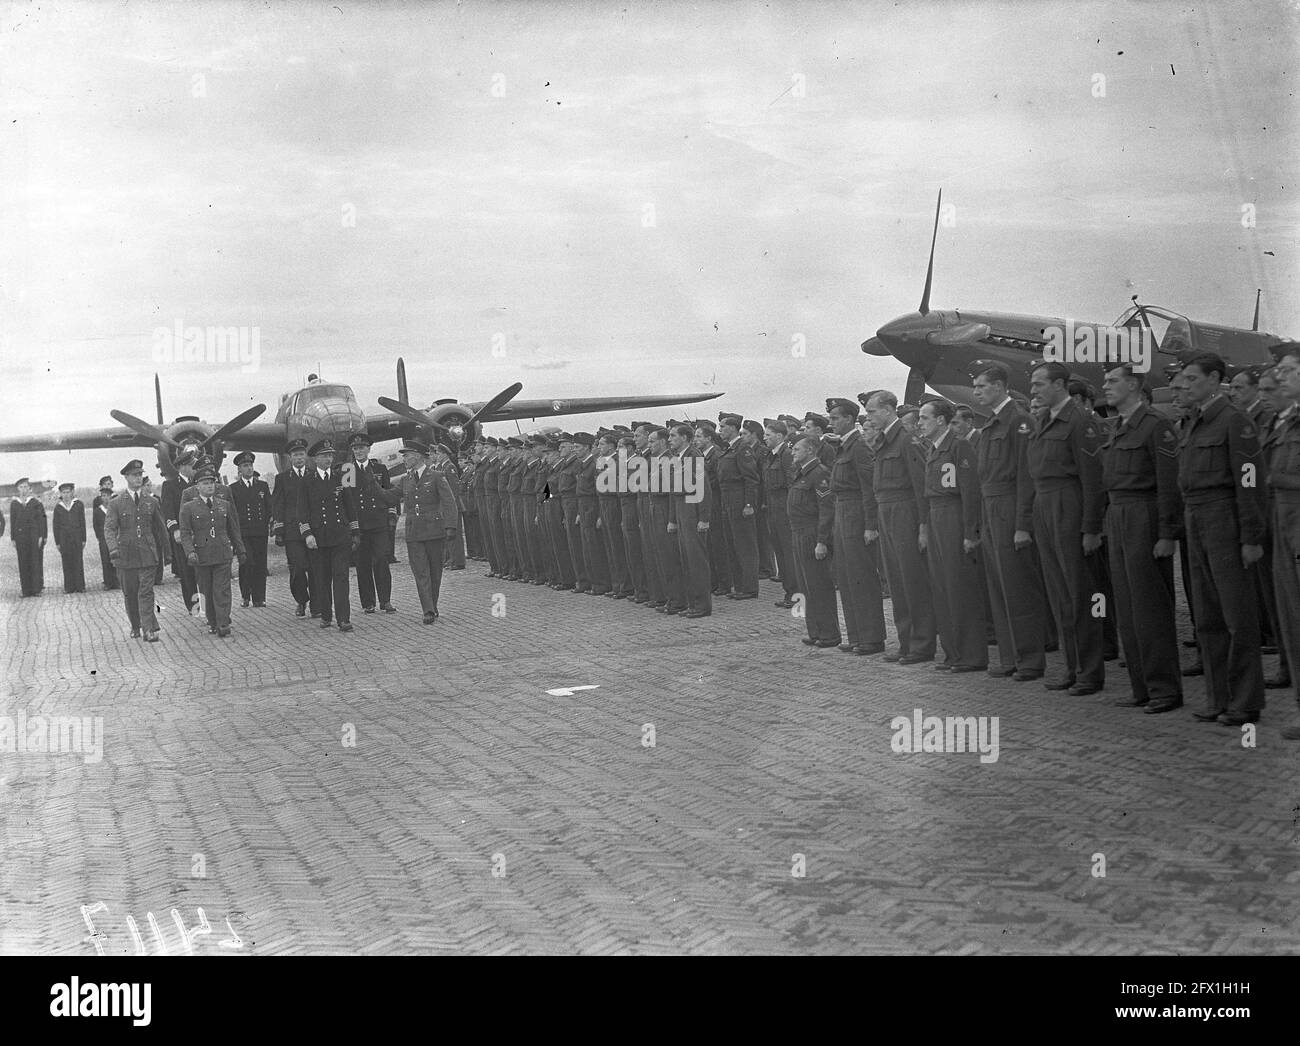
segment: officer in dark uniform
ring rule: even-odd
[[[791,525],[792,556],[798,590],[803,600],[803,614],[808,635],[801,640],[805,645],[828,648],[840,645],[841,634],[829,559],[833,542],[835,503],[829,472],[819,459],[821,436],[811,431],[796,435],[792,444],[794,474],[788,489],[787,514]]]
[[[1182,503],[1178,488],[1178,437],[1169,421],[1146,405],[1140,393],[1146,377],[1126,364],[1107,371],[1103,387],[1107,403],[1118,414],[1119,422],[1103,451],[1103,480],[1108,503],[1105,520],[1110,573],[1115,593],[1115,612],[1133,695],[1116,701],[1116,706],[1143,707],[1154,715],[1181,707],[1183,700],[1176,631],[1173,557],[1182,534]]]
[[[10,505],[10,537],[16,548],[22,597],[39,596],[43,588],[43,552],[47,536],[47,520],[44,507],[40,500],[32,495],[29,479],[24,477],[16,481],[17,497]]]
[[[667,525],[671,516],[671,494],[660,484],[660,492],[650,492],[650,532],[655,548],[655,557],[660,573],[664,602],[655,610],[673,616],[686,609],[686,599],[682,574],[680,546],[675,534],[668,532]],[[666,467],[666,460],[671,453],[668,443],[668,431],[662,427],[651,431],[648,447],[650,454],[648,461],[652,471],[660,475]]]
[[[75,487],[70,481],[59,485],[60,499],[55,505],[53,512],[52,530],[55,543],[61,554],[65,593],[79,593],[85,591],[83,551],[86,540],[86,533],[84,503],[71,497]]]
[[[1098,692],[1104,685],[1104,634],[1098,609],[1105,614],[1114,613],[1098,588],[1086,557],[1100,552],[1104,500],[1100,452],[1103,440],[1097,422],[1070,400],[1067,388],[1069,370],[1059,363],[1043,363],[1032,368],[1030,380],[1032,403],[1043,411],[1028,446],[1029,469],[1035,485],[1034,506],[1034,535],[1065,662],[1065,677],[1045,684],[1045,688],[1081,696]]]
[[[307,442],[303,439],[294,439],[287,444],[284,452],[290,459],[289,467],[277,475],[272,495],[272,516],[275,545],[284,547],[289,571],[291,593],[297,605],[296,616],[303,617],[310,601],[312,618],[320,616],[320,592],[315,583],[311,557],[305,539],[304,525],[307,520],[300,513],[301,499],[307,476]]]
[[[546,460],[549,444],[546,434],[536,434],[530,438],[530,467],[525,479],[526,507],[526,529],[534,568],[533,585],[549,586],[555,573],[555,564],[550,549],[549,536],[542,516],[541,505],[549,476],[549,468]]]
[[[666,592],[662,568],[659,559],[659,546],[654,533],[654,524],[649,490],[639,490],[636,496],[638,528],[643,566],[645,571],[646,607],[656,609],[666,605]],[[635,455],[650,466],[652,459],[650,447],[650,437],[656,426],[648,422],[634,422],[632,426]],[[711,556],[711,572],[714,563]]]
[[[711,527],[711,507],[706,470],[700,451],[693,445],[695,430],[690,424],[680,423],[669,432],[669,449],[677,471],[669,501],[668,534],[676,536],[682,579],[682,593],[685,607],[681,612],[681,617],[692,619],[712,615],[711,581],[708,554],[708,534]]]
[[[497,487],[501,463],[501,456],[498,440],[494,437],[484,437],[485,453],[481,460],[477,474],[480,492],[480,523],[484,533],[485,549],[489,564],[488,577],[502,577],[504,572],[499,529],[499,493]]]
[[[520,437],[509,437],[512,459],[507,479],[506,490],[508,502],[508,523],[512,538],[513,566],[506,580],[519,581],[532,581],[530,554],[524,522],[526,510],[524,502],[523,485],[529,462],[526,446]]]
[[[464,570],[466,563],[466,527],[465,516],[467,505],[463,477],[457,474],[456,463],[447,447],[441,444],[435,444],[430,447],[433,455],[433,467],[443,475],[452,491],[457,507],[455,515],[458,534],[444,542],[444,570]],[[531,493],[531,483],[520,489],[526,496]]]
[[[766,469],[770,452],[765,442],[765,427],[756,420],[744,420],[740,435],[742,441],[752,454],[758,471],[757,501],[755,515],[758,556],[758,578],[771,579],[774,561],[773,551],[769,540],[768,527],[765,509],[766,497],[764,486]]]
[[[946,659],[935,669],[959,673],[988,670],[984,582],[978,567],[981,519],[981,502],[975,448],[959,436],[951,424],[954,416],[953,404],[941,399],[929,399],[918,411],[918,433],[929,446],[925,463],[927,519],[921,530],[935,597],[937,622]]]
[[[857,426],[858,403],[846,398],[827,399],[828,422],[839,441],[830,475],[834,516],[834,555],[831,562],[845,618],[848,639],[839,649],[865,657],[885,651],[886,632],[879,578],[866,538],[867,514],[873,502],[874,455]]]
[[[985,570],[1001,667],[989,670],[991,675],[1012,677],[1019,682],[1041,679],[1046,671],[1044,622],[1047,612],[1042,579],[1032,553],[1034,487],[1028,464],[1028,445],[1035,426],[1032,417],[1008,394],[1009,375],[1000,364],[977,361],[973,366],[973,392],[977,403],[989,416],[976,445],[982,504],[981,547],[985,554]]]
[[[209,466],[195,472],[195,485],[199,496],[181,504],[179,524],[181,545],[189,565],[195,570],[198,587],[203,597],[209,631],[223,639],[231,635],[231,559],[237,556],[242,570],[248,559],[241,535],[237,509],[232,502],[215,496],[216,474]]]
[[[351,486],[346,488],[352,501],[352,517],[357,521],[359,541],[355,556],[358,594],[363,613],[376,613],[376,606],[385,613],[395,613],[396,609],[391,602],[392,579],[388,561],[389,517],[396,512],[395,506],[386,505],[360,478]],[[358,432],[348,440],[354,468],[368,472],[377,489],[388,490],[392,485],[389,469],[380,462],[370,457],[371,440],[368,434]]]
[[[337,614],[339,631],[347,633],[354,629],[350,621],[350,559],[360,544],[359,522],[355,517],[352,500],[342,482],[341,470],[334,468],[335,451],[331,440],[325,439],[317,442],[308,450],[313,464],[299,490],[298,514],[301,520],[300,527],[314,567],[314,587],[319,593],[321,628],[329,627]],[[365,482],[355,471],[351,476],[352,482]]]
[[[109,547],[111,559],[120,578],[132,638],[142,638],[146,642],[157,642],[158,625],[153,590],[156,564],[161,561],[168,537],[158,501],[150,494],[143,492],[143,464],[137,459],[129,462],[120,472],[126,479],[128,489],[110,500],[105,522],[105,539]]]
[[[599,536],[603,542],[610,580],[610,588],[606,595],[614,599],[625,599],[632,591],[624,545],[621,506],[621,493],[617,481],[617,436],[612,430],[602,429],[598,432],[596,464],[597,476],[605,476],[596,485]]]
[[[272,498],[269,486],[255,475],[255,455],[249,451],[243,451],[234,458],[239,476],[229,488],[237,516],[241,539],[248,557],[239,569],[239,582],[242,606],[265,607],[268,543],[272,520]]]
[[[469,450],[467,457],[463,455],[460,479],[462,510],[462,523],[464,530],[465,558],[475,560],[483,559],[480,533],[477,494],[477,476],[479,455],[479,448],[474,447]]]
[[[718,463],[723,450],[718,440],[716,423],[709,419],[697,419],[695,430],[696,449],[700,451],[704,461],[713,502],[710,509],[712,522],[709,534],[709,551],[711,578],[711,595],[727,595],[732,588],[730,539],[725,521],[722,490],[718,476]]]
[[[1300,666],[1300,343],[1292,341],[1275,347],[1278,359],[1274,374],[1278,387],[1277,398],[1283,405],[1265,442],[1269,463],[1268,479],[1271,490],[1274,584],[1279,620],[1279,633],[1288,665]],[[1300,718],[1280,730],[1282,738],[1300,741]],[[1294,697],[1300,706],[1300,676],[1292,675]]]
[[[574,441],[583,448],[574,467],[577,483],[577,518],[580,528],[590,595],[604,595],[610,591],[609,566],[601,533],[598,529],[599,513],[596,485],[596,456],[593,449],[596,437],[588,432],[574,433]]]
[[[184,601],[189,613],[198,602],[196,573],[189,564],[180,543],[179,518],[184,492],[191,487],[196,465],[201,456],[191,451],[181,451],[172,464],[174,472],[163,481],[159,495],[160,505],[170,542],[169,548],[172,574],[180,581]],[[155,584],[162,579],[156,577]]]
[[[775,556],[779,578],[784,590],[783,597],[773,605],[787,609],[794,606],[793,597],[797,587],[792,560],[791,536],[787,510],[789,483],[794,471],[792,452],[787,439],[789,426],[777,419],[764,419],[765,442],[769,451],[763,475],[764,506],[770,545]]]
[[[571,592],[581,592],[590,588],[582,542],[581,530],[578,521],[579,513],[576,470],[580,458],[578,445],[571,433],[563,432],[558,435],[558,452],[548,481],[556,508],[566,550],[568,568],[562,580]]]
[[[723,413],[719,417],[719,435],[726,445],[718,461],[717,474],[722,497],[723,519],[727,528],[730,550],[730,570],[733,588],[728,597],[739,600],[754,598],[758,595],[758,552],[755,515],[758,502],[758,466],[750,449],[745,445],[740,436],[743,419],[740,415]]]
[[[572,439],[568,433],[560,433],[547,438],[544,454],[545,468],[543,488],[539,495],[539,512],[549,549],[552,568],[550,587],[557,591],[571,591],[577,582],[564,521],[563,504],[559,491],[565,460],[561,448]]]
[[[1252,569],[1263,557],[1263,493],[1259,486],[1261,460],[1258,431],[1250,418],[1237,411],[1218,390],[1227,370],[1221,357],[1203,353],[1186,362],[1181,372],[1187,383],[1185,395],[1191,409],[1191,420],[1181,440],[1179,481],[1184,500],[1185,522],[1198,641],[1204,664],[1207,698],[1205,711],[1193,713],[1196,719],[1234,726],[1257,721],[1264,704],[1258,605]]]
[[[510,497],[509,484],[517,466],[516,453],[518,442],[513,436],[502,440],[499,459],[500,463],[497,473],[497,526],[501,541],[502,571],[497,574],[504,580],[514,580],[518,577],[513,522],[513,508]]]
[[[639,502],[641,495],[636,491],[625,489],[619,494],[621,528],[627,571],[627,593],[634,603],[643,604],[650,600],[646,565],[643,553]],[[619,436],[616,449],[616,456],[627,463],[625,467],[630,467],[637,457],[636,438],[629,434]]]
[[[875,453],[871,497],[865,500],[865,539],[870,542],[882,539],[881,558],[889,578],[892,608],[899,644],[898,653],[885,655],[885,659],[907,665],[933,661],[936,647],[936,626],[928,567],[919,546],[921,524],[924,513],[924,464],[920,452],[896,414],[897,402],[892,392],[880,391],[870,394],[866,409],[868,420],[882,435]]]
[[[97,538],[100,554],[104,586],[106,590],[118,589],[118,577],[110,559],[108,547],[104,535],[104,524],[107,512],[107,506],[113,495],[113,482],[110,475],[99,479],[99,494],[93,499],[92,506],[93,528]]]

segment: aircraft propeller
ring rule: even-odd
[[[152,424],[121,410],[112,409],[109,414],[121,424],[158,445],[161,457],[167,457],[165,447],[181,449],[183,444],[169,434],[165,428],[159,376],[155,373],[155,398],[158,424]],[[204,438],[199,445],[206,452],[214,445],[227,439],[245,427],[267,410],[265,404],[258,404],[242,412]]]
[[[381,396],[377,400],[384,408],[420,425],[430,428],[438,437],[438,442],[446,448],[459,473],[459,451],[467,432],[472,432],[477,424],[490,417],[522,391],[522,383],[514,383],[483,404],[471,417],[448,426],[421,410],[413,407],[406,401],[405,371],[403,362],[399,359],[398,368],[399,400]]]

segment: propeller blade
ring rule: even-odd
[[[155,389],[157,416],[157,424],[162,427],[165,423],[161,397],[161,391],[159,375],[155,372]]]
[[[930,310],[930,301],[932,282],[935,247],[941,206],[942,190],[939,190],[929,261],[922,299],[918,311],[924,317]]]
[[[114,420],[156,443],[164,443],[173,447],[180,447],[179,443],[170,437],[161,427],[153,425],[123,411],[114,409],[109,411]]]
[[[407,404],[387,397],[382,396],[377,399],[381,406],[388,410],[420,425],[431,428],[436,432],[444,434],[448,432],[447,428],[434,420],[423,412]]]
[[[206,439],[203,444],[205,448],[232,435],[242,429],[267,410],[265,404],[259,404],[246,410],[229,421]]]
[[[964,345],[981,341],[991,332],[988,324],[982,323],[968,322],[952,327],[932,331],[927,334],[927,343],[938,346],[953,346]]]
[[[917,368],[912,368],[909,372],[905,388],[904,402],[909,404],[918,405],[925,388],[926,380],[926,374]]]
[[[504,390],[481,407],[466,424],[466,429],[484,418],[488,418],[522,391],[522,383],[515,383]]]
[[[403,360],[400,356],[397,362],[397,375],[396,379],[397,383],[398,401],[404,404],[409,403],[409,399],[405,365]]]

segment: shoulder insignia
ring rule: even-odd
[[[1251,421],[1245,420],[1242,425],[1241,430],[1241,436],[1244,438],[1254,438],[1257,434],[1254,426]]]
[[[1176,436],[1171,428],[1166,428],[1166,429],[1162,437],[1162,441],[1168,444],[1173,444],[1177,442]]]
[[[1026,435],[1030,433],[1031,429],[1031,425],[1027,422],[1021,422],[1017,430],[1018,434]]]
[[[966,469],[971,468],[971,460],[968,456],[962,458],[959,463],[959,468]]]
[[[1096,434],[1096,430],[1094,426],[1089,426],[1085,428],[1085,436],[1088,438],[1094,438]]]

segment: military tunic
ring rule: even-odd
[[[61,554],[65,593],[85,592],[83,551],[86,540],[85,512],[83,503],[75,499],[66,507],[61,500],[53,508],[53,535],[55,543]]]
[[[975,448],[950,430],[927,453],[925,466],[928,533],[928,559],[935,599],[937,625],[945,654],[945,663],[952,667],[986,670],[988,666],[983,582],[978,566],[978,549],[967,554],[964,542],[980,540],[981,500]]]
[[[873,499],[874,465],[875,457],[860,429],[853,429],[837,444],[834,464],[830,471],[834,519],[834,555],[832,566],[844,615],[848,644],[878,653],[885,645],[886,631],[880,582],[876,561],[864,539],[868,511]]]
[[[259,478],[239,479],[229,486],[230,493],[237,515],[240,533],[247,555],[247,561],[241,564],[239,572],[239,584],[242,600],[246,603],[250,600],[257,605],[265,605],[268,541],[272,523],[270,487]]]
[[[126,610],[131,624],[133,635],[143,629],[147,632],[156,632],[158,628],[154,598],[154,578],[157,565],[162,562],[168,537],[158,501],[152,495],[125,491],[113,497],[109,503],[105,521],[105,539],[121,583]]]
[[[796,472],[788,487],[787,512],[792,532],[792,557],[797,577],[798,593],[802,595],[802,610],[809,639],[827,646],[840,644],[841,635],[829,554],[832,548],[835,517],[835,497],[831,489],[831,474],[819,460],[811,460]],[[815,552],[819,542],[829,550],[827,558],[817,560]]]

